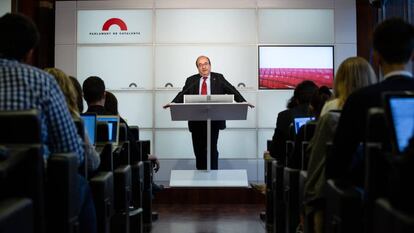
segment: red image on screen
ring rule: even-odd
[[[259,84],[261,88],[270,89],[287,89],[294,88],[298,84],[304,80],[309,80],[314,81],[316,85],[321,86],[326,86],[332,89],[333,81],[333,69],[323,68],[264,68],[260,68],[259,73]]]
[[[309,80],[315,82],[316,85],[321,86],[333,87],[334,70],[333,65],[333,46],[259,46],[259,66],[258,73],[259,89],[294,89],[296,85],[305,80]]]

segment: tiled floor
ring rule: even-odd
[[[197,205],[173,205],[159,204],[154,206],[153,205],[153,210],[158,211],[159,215],[159,219],[157,221],[153,222],[152,233],[262,233],[266,232],[264,224],[259,218],[259,214],[265,206],[261,205],[230,204],[222,205],[209,204]]]

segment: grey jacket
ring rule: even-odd
[[[333,140],[340,117],[340,113],[331,111],[321,117],[318,121],[313,138],[311,140],[308,147],[311,151],[308,166],[308,174],[307,178],[305,182],[305,209],[306,213],[312,212],[314,210],[314,206],[312,203],[320,199],[324,198],[323,192],[323,188],[326,181],[325,176],[325,167],[327,151],[326,147],[326,143],[330,142]]]

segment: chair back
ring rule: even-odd
[[[111,220],[111,226],[112,232],[122,232],[126,233],[130,232],[130,221],[129,210],[131,203],[131,169],[130,165],[123,165],[115,169],[113,173],[114,179],[114,209],[115,213]]]
[[[299,175],[300,169],[293,169],[285,166],[283,176],[283,187],[284,193],[283,197],[286,208],[285,219],[286,217],[286,232],[295,232],[297,227],[299,223],[300,210],[299,209],[300,205],[299,200]]]
[[[269,151],[270,151],[270,149],[272,144],[272,140],[267,140],[266,145],[266,150]]]
[[[274,225],[273,228],[273,232],[286,232],[286,206],[284,202],[284,192],[283,188],[284,180],[284,168],[285,168],[284,164],[274,160],[272,163],[272,189],[274,189],[273,194],[273,211],[274,209],[273,217],[273,221]]]
[[[10,198],[8,199],[0,200],[0,229],[2,233],[12,233],[16,232],[23,233],[34,233],[33,221],[34,223],[33,208],[33,204],[31,200],[27,198]]]
[[[130,148],[129,141],[125,141],[125,142],[120,143],[112,153],[113,155],[113,163],[114,169],[115,169],[120,166],[125,165],[129,165],[130,163]]]
[[[326,207],[325,232],[345,233],[349,232],[358,233],[363,233],[363,210],[362,195],[355,187],[346,185],[340,185],[332,180],[328,180],[327,182],[325,191],[326,195]]]
[[[365,132],[365,137],[366,143],[377,143],[381,146],[383,150],[391,151],[390,136],[390,132],[387,126],[384,110],[381,108],[371,108],[370,110],[369,108],[366,118],[366,123],[367,121]]]
[[[364,155],[364,171],[365,169],[364,187],[366,198],[366,205],[367,211],[372,212],[373,205],[375,200],[387,193],[387,188],[385,184],[389,177],[390,167],[385,151],[389,151],[390,147],[388,129],[386,128],[384,111],[380,108],[372,108],[368,110],[367,119],[366,138]]]
[[[41,129],[40,114],[38,110],[31,109],[33,110],[0,111],[0,128],[2,133],[0,133],[0,144],[30,144],[32,143],[36,144],[41,142]]]
[[[74,119],[74,121],[77,131],[78,135],[80,136],[82,140],[85,140],[85,132],[84,123],[82,119],[80,118],[76,118],[78,119]]]
[[[316,122],[312,121],[309,121],[300,127],[295,137],[295,138],[292,151],[287,151],[287,166],[291,168],[298,169],[300,169],[307,166],[307,158],[303,154],[307,147],[311,138],[312,138],[315,131],[316,126]]]
[[[111,219],[114,213],[114,178],[112,172],[100,172],[90,179],[90,185],[94,201],[96,211],[97,219],[97,232],[109,233],[111,228]]]
[[[311,121],[307,122],[304,126],[304,141],[310,141],[312,138],[315,132],[317,122],[313,121]]]
[[[141,161],[145,161],[148,160],[148,156],[150,153],[150,149],[151,145],[150,144],[150,140],[141,140],[137,142],[138,147],[140,155]]]
[[[267,230],[271,230],[273,228],[274,224],[274,220],[273,216],[274,214],[274,205],[273,194],[276,190],[272,185],[273,173],[272,168],[273,170],[273,163],[274,159],[267,159],[269,160],[265,160],[265,175],[266,193],[265,198],[266,196],[266,205],[265,209],[266,213],[266,218],[265,222]]]
[[[98,121],[97,124],[97,128],[96,143],[99,144],[104,144],[108,142],[109,142],[109,131],[108,124],[109,123],[105,122]]]
[[[396,209],[390,204],[388,200],[380,198],[376,201],[374,211],[374,232],[379,233],[387,233],[391,232],[396,233],[409,233],[414,232],[414,215],[405,213],[400,211]]]
[[[128,140],[128,136],[127,127],[125,123],[120,123],[119,132],[119,142],[124,142]]]
[[[7,150],[7,152],[3,152],[3,158],[0,162],[0,199],[19,197],[23,197],[31,199],[33,204],[34,224],[34,232],[41,233],[45,232],[46,228],[45,205],[45,193],[44,189],[45,185],[44,168],[44,160],[41,152],[42,150],[40,145],[19,145],[19,147],[12,147],[2,150]]]
[[[79,223],[78,214],[80,211],[79,207],[81,206],[79,198],[79,190],[78,167],[77,155],[71,153],[52,154],[48,159],[47,174],[47,196],[48,230],[50,232],[72,233],[79,232]]]
[[[0,144],[5,145],[10,149],[10,155],[6,161],[5,159],[0,172],[6,182],[7,189],[1,189],[0,195],[14,194],[17,193],[21,196],[30,198],[33,200],[35,232],[44,232],[46,229],[45,210],[44,183],[44,162],[41,145],[41,129],[40,112],[35,109],[24,110],[0,111]]]
[[[137,126],[129,126],[130,133],[134,136],[135,141],[136,141],[140,140],[139,133],[139,127]]]

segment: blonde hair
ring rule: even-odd
[[[79,112],[77,104],[77,95],[78,95],[72,82],[69,76],[67,76],[64,72],[59,69],[55,68],[45,68],[44,70],[53,76],[57,82],[59,86],[65,97],[67,105],[69,111],[73,117],[78,116],[79,116]]]
[[[358,57],[350,57],[343,61],[339,67],[335,77],[334,84],[335,97],[338,99],[338,106],[341,107],[343,106],[346,100],[351,93],[358,89],[372,84],[376,82],[376,76],[374,71],[371,66],[364,58]]]

